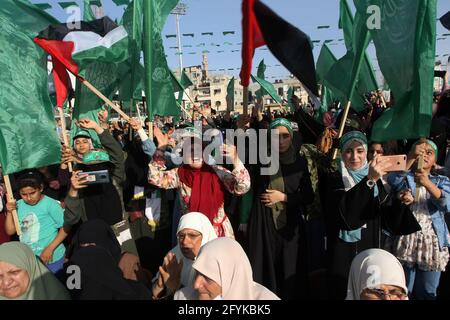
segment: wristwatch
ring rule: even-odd
[[[368,179],[366,183],[369,188],[372,189],[376,184],[376,182],[374,180],[370,179]]]

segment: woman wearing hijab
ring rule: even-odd
[[[210,241],[217,238],[216,232],[208,219],[204,214],[197,212],[192,212],[182,216],[179,223],[177,231],[178,245],[172,249],[164,259],[164,264],[158,269],[160,270],[154,280],[153,289],[153,298],[160,299],[166,289],[174,293],[180,286],[193,288],[195,277],[195,270],[191,267],[199,253],[201,247]],[[174,288],[168,288],[166,282],[171,278],[179,278],[180,282],[176,283]],[[177,274],[170,273],[171,268],[174,266]]]
[[[368,249],[358,254],[354,259],[351,265],[347,289],[347,295],[346,300],[408,300],[408,290],[406,286],[406,280],[402,265],[395,256],[388,252],[380,249]]]
[[[234,233],[231,223],[224,210],[224,194],[227,192],[237,195],[245,194],[250,189],[250,177],[248,172],[239,158],[235,147],[230,145],[223,145],[223,149],[224,155],[232,160],[234,168],[232,172],[221,166],[208,164],[203,160],[202,140],[197,138],[194,138],[183,143],[191,143],[190,148],[183,147],[183,153],[187,149],[188,153],[183,156],[185,163],[179,167],[169,170],[165,170],[164,160],[156,154],[153,159],[149,164],[149,183],[163,189],[178,189],[180,196],[181,210],[182,214],[189,212],[200,212],[206,216],[210,221],[219,237],[225,236],[234,238]],[[198,145],[202,153],[197,155],[195,151]]]
[[[41,263],[28,246],[19,242],[10,242],[0,245],[0,300],[70,300],[69,294],[64,287],[42,262]]]
[[[284,299],[293,299],[302,297],[299,287],[304,288],[306,279],[306,261],[300,260],[306,256],[305,252],[304,228],[301,215],[305,213],[305,206],[313,202],[314,197],[306,160],[297,153],[293,146],[293,134],[291,123],[283,118],[278,118],[269,125],[271,129],[279,132],[279,167],[277,173],[271,176],[258,175],[254,176],[254,200],[250,215],[248,230],[249,240],[249,258],[253,268],[254,279],[268,288]]]
[[[123,274],[124,278],[131,280],[140,281],[146,284],[150,282],[149,270],[148,271],[141,267],[140,261],[138,257],[132,254],[126,252],[122,253],[120,245],[111,227],[107,225],[103,220],[95,219],[82,224],[79,228],[72,241],[72,252],[75,252],[82,247],[86,247],[86,244],[98,246],[107,250],[117,263]]]
[[[151,299],[151,292],[145,285],[138,281],[144,277],[143,272],[140,267],[138,261],[131,261],[131,263],[124,263],[124,255],[121,254],[121,248],[112,230],[106,223],[101,220],[91,220],[81,225],[74,238],[73,243],[73,252],[70,258],[69,265],[74,265],[80,267],[81,277],[81,289],[72,290],[73,298],[80,300],[129,300],[142,299],[147,300]]]
[[[265,287],[253,281],[252,270],[250,263],[244,251],[238,242],[232,239],[223,237],[213,240],[209,242],[201,248],[200,253],[193,265],[193,268],[197,273],[194,285],[194,289],[188,287],[176,292],[175,296],[175,300],[280,300],[277,296]]]
[[[367,162],[367,140],[365,135],[358,131],[352,131],[345,134],[340,141],[341,157],[339,170],[329,175],[327,182],[326,200],[322,203],[324,207],[327,238],[328,272],[328,292],[331,299],[344,299],[351,262],[358,253],[366,249],[382,247],[381,238],[382,228],[393,234],[408,234],[421,229],[410,210],[395,197],[389,198],[381,181],[381,177],[386,174],[385,169],[390,165],[376,155],[370,163]]]

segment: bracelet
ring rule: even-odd
[[[366,183],[366,184],[371,190],[376,184],[376,182],[372,179],[368,179]]]

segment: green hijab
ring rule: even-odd
[[[286,152],[279,154],[279,159],[280,165],[276,174],[269,177],[269,189],[277,190],[283,193],[285,192],[284,185],[284,181],[281,169],[281,165],[288,165],[294,163],[296,160],[296,153],[292,144],[293,138],[293,132],[291,122],[284,118],[276,118],[271,124],[269,128],[273,130],[281,126],[287,128],[291,137],[291,144],[289,148]],[[279,230],[286,226],[287,222],[286,204],[283,202],[279,202],[269,207],[271,208],[274,223],[276,230]]]
[[[41,263],[28,246],[19,242],[9,242],[0,245],[0,261],[7,262],[27,271],[30,281],[27,291],[21,296],[20,296],[14,300],[69,300],[70,298],[68,291],[64,287],[42,262]],[[0,300],[8,300],[4,297],[0,296]]]

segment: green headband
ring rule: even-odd
[[[284,118],[276,118],[270,125],[270,129],[273,129],[280,126],[287,128],[291,136],[293,136],[293,130],[292,125],[290,121]]]
[[[340,142],[340,148],[342,152],[345,149],[346,145],[352,141],[356,141],[362,144],[367,151],[368,147],[368,144],[366,136],[361,132],[359,131],[350,131],[341,137]]]
[[[99,149],[94,149],[84,156],[82,160],[84,164],[94,164],[104,162],[109,162],[110,160],[108,153],[103,150]]]
[[[438,158],[438,149],[436,144],[432,141],[427,139],[426,142],[427,143],[432,147],[435,153],[436,158]],[[422,142],[420,140],[415,143],[414,142],[413,148],[418,144]]]

